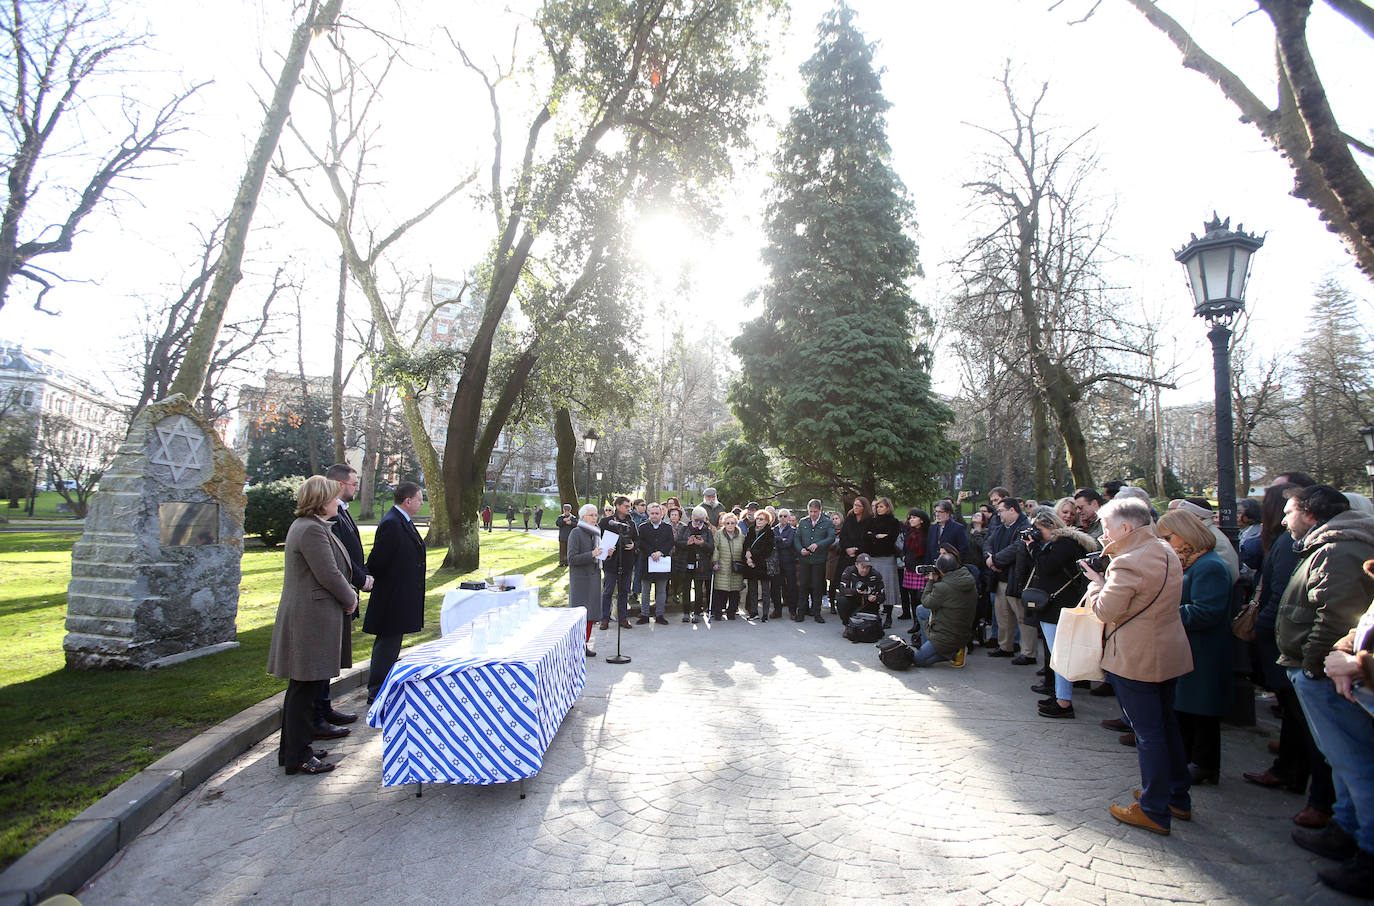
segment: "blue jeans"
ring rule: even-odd
[[[1174,711],[1176,679],[1159,682],[1138,681],[1107,673],[1106,678],[1112,685],[1122,709],[1136,736],[1136,747],[1142,783],[1141,810],[1158,824],[1166,828],[1170,827],[1170,806],[1191,812],[1190,779],[1181,732]]]
[[[1332,819],[1354,837],[1360,849],[1374,854],[1374,718],[1360,706],[1340,697],[1329,678],[1309,679],[1298,668],[1289,668],[1288,672],[1315,740],[1331,767],[1336,796]]]
[[[613,591],[617,593],[617,620],[627,620],[629,586],[633,570],[621,573],[613,564],[603,569],[602,599],[601,618],[602,622],[611,620],[611,603]]]
[[[914,665],[920,667],[929,667],[950,660],[939,655],[934,645],[929,638],[929,623],[933,612],[923,605],[916,605],[915,614],[920,628],[923,641],[922,645],[914,651]]]
[[[1065,701],[1073,701],[1073,683],[1054,673],[1054,686],[1056,698]],[[1054,623],[1041,622],[1040,627],[1041,632],[1044,636],[1049,650],[1053,653],[1054,643],[1058,625]]]

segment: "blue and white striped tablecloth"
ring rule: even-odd
[[[585,608],[540,609],[513,642],[480,656],[467,653],[467,639],[472,626],[412,649],[394,666],[367,715],[368,725],[383,728],[383,785],[390,786],[416,782],[439,782],[485,784],[511,782],[537,775],[542,766],[542,759],[564,716],[585,686]]]

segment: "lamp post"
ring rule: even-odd
[[[587,493],[585,502],[590,503],[591,490],[592,460],[598,442],[600,438],[594,428],[590,428],[584,437],[584,451],[587,464]]]
[[[1370,456],[1366,464],[1366,471],[1371,483],[1371,496],[1374,496],[1374,425],[1366,425],[1359,430]]]
[[[1235,457],[1233,431],[1229,343],[1232,335],[1231,324],[1245,308],[1245,292],[1253,253],[1263,245],[1265,238],[1243,232],[1241,223],[1234,232],[1229,229],[1229,217],[1223,222],[1214,212],[1213,220],[1205,224],[1202,238],[1192,235],[1189,243],[1174,256],[1184,265],[1195,300],[1194,313],[1207,321],[1213,349],[1217,458],[1217,493],[1220,528],[1233,547],[1238,549],[1238,530],[1236,518]],[[1225,719],[1234,724],[1252,727],[1255,723],[1254,689],[1247,670],[1233,671],[1231,704]],[[1233,664],[1249,664],[1248,653],[1243,643],[1233,638]]]
[[[597,471],[595,475],[599,497],[598,506],[605,506],[605,495],[601,488],[603,480],[603,471]]]
[[[1235,548],[1238,544],[1238,529],[1236,519],[1235,458],[1233,435],[1229,342],[1232,335],[1231,323],[1245,309],[1245,292],[1253,253],[1264,244],[1265,238],[1244,232],[1240,223],[1235,231],[1229,229],[1230,218],[1223,221],[1215,213],[1201,238],[1192,235],[1188,244],[1174,256],[1184,265],[1195,300],[1195,315],[1204,318],[1209,325],[1208,335],[1213,348],[1217,454],[1219,527]]]

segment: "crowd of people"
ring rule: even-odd
[[[1113,481],[1052,502],[1019,499],[1000,486],[966,519],[953,499],[897,516],[891,499],[855,497],[846,512],[828,512],[813,498],[803,515],[753,502],[727,509],[709,487],[701,504],[685,509],[675,497],[659,504],[619,497],[607,508],[565,506],[559,519],[560,561],[570,569],[570,604],[587,608],[587,655],[593,656],[592,629],[667,623],[670,612],[687,624],[737,620],[852,621],[862,612],[881,620],[882,629],[909,619],[915,666],[964,665],[972,647],[1017,666],[1039,665],[1037,714],[1048,719],[1073,719],[1075,690],[1116,697],[1122,716],[1101,722],[1136,749],[1142,781],[1132,803],[1109,807],[1116,820],[1158,834],[1169,835],[1173,820],[1191,820],[1191,787],[1221,781],[1221,725],[1236,696],[1235,674],[1249,674],[1275,696],[1282,723],[1271,766],[1240,774],[1248,784],[1307,793],[1307,805],[1293,817],[1295,844],[1334,861],[1317,873],[1324,885],[1374,899],[1374,544],[1374,503],[1292,472],[1279,477],[1260,499],[1238,504],[1239,539],[1233,543],[1219,527],[1210,502],[1200,497],[1175,499],[1159,514],[1144,490]],[[1087,606],[1101,623],[1103,683],[1072,682],[1049,668],[1062,612]],[[1233,636],[1248,640],[1246,660],[1235,664]]]

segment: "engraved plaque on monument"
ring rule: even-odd
[[[180,395],[149,405],[135,421],[91,503],[82,537],[74,547],[64,646],[68,666],[83,668],[156,666],[234,646],[242,548],[245,472],[242,463]]]

